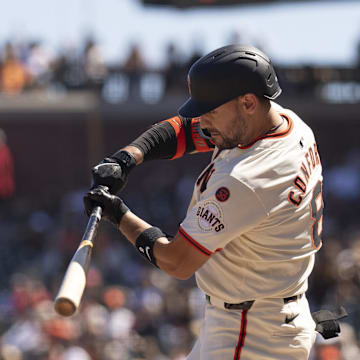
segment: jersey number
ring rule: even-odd
[[[313,190],[313,196],[311,202],[311,217],[313,221],[312,232],[312,239],[313,245],[317,250],[321,246],[322,242],[321,238],[322,232],[323,210],[324,206],[322,194],[322,184],[320,180]]]

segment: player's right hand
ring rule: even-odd
[[[102,209],[102,217],[106,219],[118,227],[123,216],[129,209],[125,204],[122,199],[117,196],[110,194],[106,186],[99,186],[92,189],[85,195],[83,199],[86,213],[90,216],[92,209],[96,206],[100,206]]]
[[[111,194],[115,194],[121,191],[125,186],[127,182],[127,178],[130,171],[136,165],[136,161],[131,154],[125,151],[120,151],[113,157],[106,158],[99,163],[99,164],[92,168],[92,188],[95,188],[99,186],[106,186]]]

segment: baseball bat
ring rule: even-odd
[[[68,266],[61,285],[55,300],[54,308],[57,313],[63,316],[70,316],[74,314],[79,307],[86,284],[86,278],[90,263],[93,244],[94,240],[100,220],[101,220],[102,210],[100,206],[96,206],[92,211],[85,231],[80,244],[73,256]]]

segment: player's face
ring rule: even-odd
[[[202,129],[206,129],[211,136],[211,139],[220,150],[226,149],[230,149],[242,144],[247,144],[246,140],[248,132],[248,121],[246,121],[245,116],[239,110],[238,105],[236,100],[232,100],[209,112],[201,116],[200,123]]]

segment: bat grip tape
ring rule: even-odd
[[[140,254],[152,264],[158,268],[155,257],[153,253],[153,248],[155,243],[158,238],[162,237],[166,237],[166,233],[165,235],[162,230],[156,227],[150,227],[142,232],[137,238],[135,242],[135,245]]]

